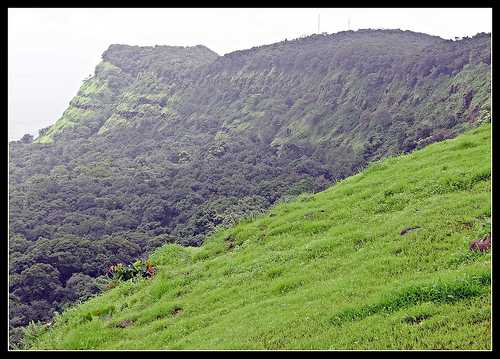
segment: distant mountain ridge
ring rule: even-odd
[[[454,136],[491,118],[491,35],[482,34],[456,41],[402,30],[360,30],[297,39],[235,52],[221,56],[201,45],[192,47],[111,45],[105,52],[92,77],[86,80],[62,116],[54,125],[42,130],[35,143],[19,141],[9,143],[9,197],[11,326],[25,325],[31,320],[47,320],[55,309],[96,292],[107,267],[119,261],[126,262],[148,253],[160,245],[171,242],[198,246],[216,226],[234,224],[240,217],[255,215],[281,200],[306,192],[316,192],[356,172],[372,161],[401,152],[409,152],[430,143]]]
[[[154,118],[155,130],[165,133],[167,126],[190,137],[192,132],[211,125],[210,132],[203,142],[212,143],[217,133],[253,134],[279,148],[289,143],[314,151],[315,141],[329,142],[331,153],[350,151],[353,146],[340,138],[335,130],[343,132],[343,127],[371,126],[360,130],[372,133],[376,122],[392,122],[402,127],[416,118],[427,118],[418,124],[422,127],[433,127],[438,120],[441,127],[449,128],[478,117],[480,112],[489,112],[488,89],[490,51],[488,34],[456,42],[429,35],[397,30],[366,30],[328,35],[320,35],[234,52],[221,57],[202,46],[190,48],[162,46],[148,47],[113,45],[103,54],[103,62],[97,67],[95,76],[81,90],[61,119],[36,141],[43,143],[51,141],[64,130],[74,130],[84,136],[94,134],[103,135],[113,128],[140,127],[144,117]],[[404,144],[391,143],[392,147],[414,148],[421,138],[406,138]],[[362,151],[366,137],[354,140],[354,151]],[[472,105],[460,106],[464,96],[471,96]],[[93,111],[86,106],[87,102],[94,105],[100,102],[100,108]],[[375,156],[379,157],[389,149],[383,145]],[[257,103],[256,111],[249,110],[250,103]],[[431,113],[422,103],[432,103]],[[454,103],[455,112],[449,112],[450,102]],[[471,94],[475,87],[481,93]],[[182,126],[176,126],[175,121],[182,121]],[[407,131],[399,129],[399,137]],[[333,123],[335,117],[344,118]],[[470,62],[467,71],[461,71]]]
[[[139,77],[155,71],[161,78],[167,76],[179,76],[195,67],[214,60],[218,55],[202,45],[193,47],[167,46],[144,47],[124,45],[112,45],[103,53],[101,62],[96,68],[94,76],[85,80],[76,97],[70,102],[70,106],[56,123],[43,131],[36,141],[40,143],[50,143],[54,135],[58,134],[66,129],[77,127],[81,125],[93,130],[99,128],[117,101],[123,100],[120,96],[123,90],[135,82],[140,81]]]

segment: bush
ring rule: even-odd
[[[109,268],[108,273],[113,281],[126,281],[135,277],[139,276],[148,278],[155,276],[156,270],[150,260],[144,261],[139,259],[133,263],[126,266],[121,263],[114,265]]]

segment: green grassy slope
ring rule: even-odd
[[[468,243],[490,231],[491,201],[491,125],[484,125],[457,138],[434,144],[411,154],[384,160],[318,194],[299,196],[295,201],[278,205],[263,216],[217,232],[201,248],[185,248],[175,245],[168,245],[157,250],[151,257],[159,266],[157,277],[125,283],[58,316],[50,329],[42,330],[32,343],[32,348],[111,349],[185,349],[189,348],[250,349],[441,349],[489,349],[491,345],[491,253],[476,254],[469,251]],[[402,229],[416,226],[421,227],[401,236]]]

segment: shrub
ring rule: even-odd
[[[156,272],[155,268],[150,260],[144,261],[140,259],[126,266],[122,263],[119,263],[110,267],[108,271],[108,275],[115,281],[126,281],[135,277],[139,276],[148,278],[153,276]]]

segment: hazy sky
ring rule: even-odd
[[[491,32],[492,22],[491,9],[351,9],[347,8],[275,9],[34,9],[8,9],[8,114],[9,140],[16,140],[26,133],[37,135],[39,130],[52,124],[60,117],[71,99],[77,92],[84,78],[93,73],[101,55],[110,44],[149,45],[175,45],[190,46],[202,44],[221,55],[234,51],[316,33],[320,13],[320,32],[332,33],[347,30],[349,22],[351,31],[363,28],[397,28],[422,32],[450,39],[455,37],[472,36],[479,32]]]

